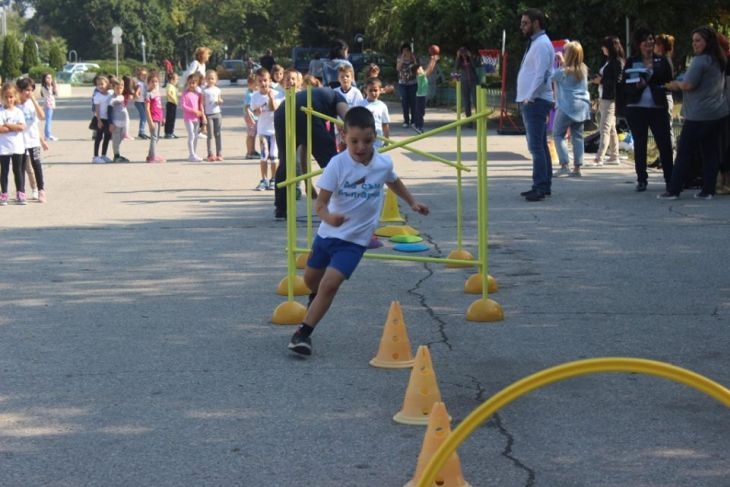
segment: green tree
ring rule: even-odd
[[[50,44],[49,51],[48,63],[53,69],[60,70],[65,63],[65,59],[64,52],[65,50],[62,46],[61,42],[55,41],[54,43],[53,40]]]
[[[0,75],[2,75],[3,80],[10,80],[18,77],[21,73],[21,57],[20,44],[17,38],[12,34],[8,34],[3,38],[2,60],[2,64],[0,67]]]
[[[28,73],[31,68],[39,64],[39,55],[38,51],[39,49],[34,36],[30,35],[27,35],[23,44],[22,59],[22,64],[21,68],[23,73]]]

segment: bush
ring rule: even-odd
[[[3,80],[10,80],[18,77],[21,73],[21,59],[20,44],[15,36],[11,34],[7,34],[3,40],[2,59],[2,64],[0,67],[0,75],[2,75]]]
[[[41,83],[42,77],[45,73],[53,73],[54,71],[50,66],[44,65],[36,65],[31,67],[28,71],[28,76],[32,79],[37,83]]]
[[[57,70],[61,69],[65,62],[65,58],[61,48],[58,43],[55,42],[50,45],[49,52],[49,64],[52,68]]]
[[[104,60],[97,63],[100,66],[99,73],[116,75],[116,70],[117,68],[116,61],[108,61]],[[120,60],[118,68],[119,70],[119,76],[129,75],[130,76],[134,74],[134,69],[128,64]]]
[[[22,63],[22,67],[21,68],[23,72],[29,72],[31,68],[39,64],[38,51],[38,46],[35,39],[32,35],[27,35],[25,40],[23,44]]]

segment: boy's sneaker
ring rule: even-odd
[[[21,205],[25,205],[27,204],[25,192],[17,192],[16,198],[17,202],[17,204]]]
[[[275,190],[276,186],[275,185],[275,181],[274,179],[270,179],[268,183],[268,187],[265,189],[270,190]]]
[[[697,193],[694,196],[695,199],[709,200],[713,199],[713,195],[709,193],[703,192],[705,191],[701,191]]]
[[[39,198],[39,193],[38,189],[32,189],[31,195],[31,199],[36,200],[40,199]]]
[[[99,156],[96,156],[92,158],[92,163],[95,164],[103,164],[106,162],[103,158]]]
[[[298,330],[293,335],[287,347],[294,352],[303,355],[311,355],[312,348],[311,345],[311,338],[303,336]]]
[[[8,193],[4,193],[0,194],[0,206],[7,206],[8,204]]]
[[[268,184],[267,180],[263,179],[262,179],[254,190],[259,191],[267,190],[268,188]]]
[[[44,203],[47,201],[46,194],[45,190],[40,190],[37,198],[40,203]]]

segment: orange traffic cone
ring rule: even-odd
[[[436,402],[432,407],[421,451],[418,458],[416,470],[414,476],[404,487],[415,487],[421,479],[424,470],[438,449],[445,441],[451,433],[450,421],[444,402]],[[448,459],[436,476],[433,487],[470,487],[469,483],[464,480],[458,455],[454,452]]]
[[[376,357],[369,362],[371,366],[383,368],[404,368],[411,367],[414,363],[414,359],[411,352],[411,348],[399,301],[392,301],[388,313],[378,351]]]
[[[402,217],[400,213],[396,194],[393,191],[387,190],[383,207],[380,218],[380,222],[405,222],[404,218]]]
[[[421,425],[428,425],[429,414],[434,403],[442,401],[432,364],[428,347],[421,345],[417,350],[415,362],[412,369],[402,408],[394,417],[394,421],[404,424]]]

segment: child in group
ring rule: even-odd
[[[197,155],[197,145],[200,123],[201,120],[205,121],[205,116],[201,107],[200,100],[202,95],[199,91],[200,78],[200,74],[196,72],[189,75],[186,81],[185,91],[181,99],[183,118],[187,133],[187,144],[189,152],[189,161],[194,162],[199,162],[203,159]]]
[[[247,90],[244,99],[244,118],[247,130],[246,141],[246,159],[257,159],[261,156],[255,149],[257,125],[257,118],[253,112],[253,108],[251,106],[251,100],[254,93],[257,89],[255,74],[249,74],[247,81]]]
[[[174,139],[178,137],[174,134],[175,126],[178,102],[178,90],[177,88],[178,76],[174,71],[166,74],[167,83],[166,86],[166,99],[165,122],[165,126],[164,130],[166,139]]]
[[[17,204],[26,205],[25,184],[25,172],[24,168],[25,158],[24,132],[25,128],[25,114],[15,105],[18,98],[17,90],[13,82],[7,82],[2,85],[1,95],[4,109],[0,111],[0,206],[6,206],[8,202],[8,183],[11,161],[16,189]]]
[[[149,137],[146,133],[146,127],[147,117],[145,104],[147,85],[148,71],[144,68],[139,68],[136,70],[135,91],[135,99],[134,103],[140,119],[139,122],[138,139],[148,139]]]
[[[20,103],[17,107],[22,110],[25,118],[25,129],[23,133],[24,145],[29,164],[24,160],[28,181],[32,191],[32,198],[42,203],[46,203],[46,196],[41,158],[41,148],[48,151],[48,146],[40,133],[38,121],[44,119],[44,113],[33,95],[35,88],[35,84],[31,78],[20,78],[16,83]]]
[[[123,94],[127,102],[127,106],[129,103],[129,101],[134,99],[136,95],[137,86],[135,81],[128,75],[123,75],[122,79],[124,87]],[[129,130],[125,130],[124,140],[131,140],[134,138],[130,135]],[[127,128],[131,127],[129,114],[127,110],[126,119],[126,126]]]
[[[335,91],[341,94],[347,102],[349,107],[358,106],[363,99],[363,96],[361,92],[353,86],[354,74],[354,70],[352,66],[348,64],[343,64],[337,70],[340,86],[334,89]]]
[[[94,125],[96,129],[94,143],[94,155],[92,159],[92,163],[101,164],[112,162],[107,156],[108,147],[110,139],[109,126],[107,110],[110,96],[109,89],[109,78],[106,76],[96,76],[96,90],[93,97],[94,113]],[[99,150],[101,145],[101,156]]]
[[[374,143],[376,139],[375,121],[371,112],[363,107],[353,107],[347,112],[344,119],[344,131],[347,143],[347,150],[334,156],[326,166],[318,182],[319,192],[315,205],[316,212],[321,220],[304,273],[305,284],[312,290],[307,311],[303,321],[291,338],[287,348],[298,354],[310,355],[312,351],[310,335],[329,309],[341,284],[352,275],[363,255],[378,223],[384,197],[384,185],[407,203],[412,210],[422,215],[429,215],[429,208],[415,199],[394,171],[392,159],[374,150]]]
[[[414,130],[419,134],[423,132],[426,107],[426,100],[429,89],[429,83],[428,78],[432,73],[439,58],[439,55],[431,55],[427,66],[425,69],[418,63],[414,64],[417,84],[414,124]]]
[[[375,123],[376,134],[381,137],[390,138],[390,133],[389,128],[390,124],[389,113],[387,105],[378,98],[383,91],[381,81],[377,78],[370,78],[366,80],[364,88],[367,98],[360,103],[360,105],[366,107],[373,115]],[[379,139],[374,142],[375,149],[378,149],[384,146],[384,141]]]
[[[284,76],[284,67],[278,64],[273,64],[270,74],[271,80],[271,88],[272,88],[278,91],[283,95],[284,93],[284,87],[282,84]]]
[[[278,160],[278,150],[275,137],[274,122],[274,113],[284,98],[282,94],[271,86],[272,82],[270,74],[264,67],[257,71],[258,91],[253,94],[251,104],[254,114],[258,117],[257,128],[257,135],[259,139],[261,152],[260,161],[261,181],[255,189],[258,191],[275,189],[275,177]],[[267,178],[267,168],[270,172],[270,177]]]
[[[207,122],[207,148],[208,154],[207,161],[222,161],[221,132],[222,121],[221,114],[221,105],[223,101],[220,88],[216,84],[218,80],[217,74],[215,70],[208,70],[206,73],[206,85],[203,90],[203,99],[204,111]],[[216,153],[213,152],[213,142],[214,138]]]
[[[57,87],[52,74],[48,73],[43,73],[41,81],[41,96],[43,100],[44,114],[45,121],[44,132],[45,140],[56,141],[59,139],[52,135],[52,119],[55,108],[55,98],[57,95]]]
[[[296,68],[292,67],[285,70],[282,82],[282,85],[285,91],[286,90],[293,88],[297,91],[301,90],[302,86],[302,75]]]
[[[110,115],[109,120],[113,152],[114,156],[113,163],[123,163],[130,161],[121,155],[120,150],[121,144],[127,134],[128,120],[129,120],[127,107],[132,95],[124,95],[125,85],[124,80],[113,79],[111,83],[113,92],[110,104]]]
[[[316,77],[312,75],[308,74],[307,74],[303,76],[302,83],[302,87],[305,88],[308,86],[310,86],[314,88],[322,86],[322,82]]]
[[[365,73],[364,79],[365,81],[371,78],[380,78],[380,66],[374,63],[372,63],[367,66]],[[386,94],[393,93],[395,89],[393,85],[385,85],[381,87],[381,93]],[[366,96],[365,89],[363,85],[363,95]]]
[[[164,115],[163,114],[161,99],[159,92],[159,74],[155,71],[151,71],[147,77],[147,88],[145,98],[145,109],[150,131],[149,137],[150,141],[148,153],[146,161],[150,163],[162,163],[166,160],[160,156],[156,155],[156,144],[158,140]]]

